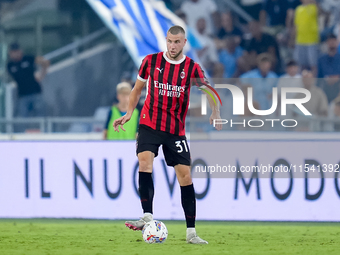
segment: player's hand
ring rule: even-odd
[[[211,125],[212,123],[213,125],[213,120],[216,119],[221,119],[220,112],[218,111],[213,111],[209,119]],[[219,131],[222,130],[222,124],[216,124],[215,127],[215,129]]]
[[[120,126],[123,131],[126,131],[123,126],[123,125],[131,119],[131,115],[125,114],[125,115],[119,118],[114,121],[113,126],[115,131],[119,132],[119,128]]]

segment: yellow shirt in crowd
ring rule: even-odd
[[[310,4],[306,5],[301,5],[297,7],[295,15],[296,35],[296,43],[300,45],[311,45],[319,43],[319,39],[318,18],[318,9],[316,5],[317,4]]]

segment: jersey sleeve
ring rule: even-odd
[[[194,70],[193,68],[193,73],[192,75],[193,81],[192,85],[195,85],[199,87],[200,88],[204,88],[206,84],[207,85],[211,85],[210,84],[204,73],[204,71],[199,64],[195,63]]]
[[[142,81],[145,82],[147,81],[149,74],[148,70],[149,60],[148,56],[146,56],[143,60],[141,65],[139,69],[137,79]]]

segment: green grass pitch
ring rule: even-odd
[[[191,245],[185,243],[185,223],[180,221],[164,221],[169,231],[169,236],[164,244],[147,244],[142,240],[141,231],[135,232],[126,228],[123,221],[49,219],[0,219],[0,255],[30,254],[34,255],[45,254],[71,255],[102,254],[137,254],[150,255],[155,254],[159,255],[202,254],[271,254],[340,254],[340,223],[295,223],[273,222],[197,222],[196,228],[200,236],[209,241],[209,245]]]

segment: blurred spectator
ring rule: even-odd
[[[187,19],[187,23],[191,28],[195,28],[198,20],[201,18],[205,19],[207,25],[206,26],[206,32],[209,36],[214,34],[214,27],[215,27],[213,23],[216,22],[218,13],[217,12],[217,7],[214,1],[210,0],[186,0],[181,6],[181,11],[185,14]]]
[[[236,70],[237,62],[239,58],[243,55],[243,51],[241,47],[237,45],[236,38],[233,36],[229,36],[223,41],[225,42],[225,46],[219,53],[219,61],[223,64],[224,68],[224,73],[223,77],[226,78],[230,78],[234,77]]]
[[[300,0],[287,0],[288,8],[286,16],[285,29],[279,33],[277,35],[277,41],[279,45],[280,48],[281,58],[286,59],[286,60],[291,59],[294,57],[295,40],[295,24],[294,26],[295,9],[301,4]]]
[[[327,116],[328,110],[328,103],[327,98],[325,94],[322,89],[321,89],[315,85],[316,81],[312,72],[305,70],[302,73],[302,79],[304,88],[310,91],[311,95],[311,99],[308,102],[304,103],[304,107],[313,115],[320,116]],[[299,94],[295,97],[298,98],[304,97],[304,95]]]
[[[235,40],[238,45],[240,45],[242,37],[243,37],[243,33],[240,29],[235,26],[234,25],[233,17],[231,12],[229,11],[221,14],[221,27],[218,32],[217,35],[218,38],[216,44],[217,42],[217,48],[219,49],[224,47],[224,44],[223,39],[228,36],[234,36]],[[221,45],[221,47],[218,46]]]
[[[210,73],[212,72],[213,65],[218,62],[218,57],[216,47],[212,38],[207,34],[206,29],[206,22],[204,18],[200,18],[197,22],[196,29],[198,33],[197,34],[197,38],[200,42],[202,44],[203,48],[197,51],[197,54],[204,68]]]
[[[242,7],[251,17],[257,21],[259,21],[259,17],[261,9],[262,9],[263,1],[264,0],[240,0],[240,3]],[[244,23],[247,23],[243,20],[240,20]]]
[[[252,39],[246,42],[245,43],[245,48],[246,52],[244,56],[239,59],[238,64],[238,71],[237,75],[256,68],[257,63],[256,60],[258,55],[262,53],[269,53],[271,57],[273,70],[279,73],[280,69],[280,56],[278,46],[276,41],[274,37],[268,34],[262,32],[262,29],[260,23],[256,21],[252,21],[249,25],[250,30],[252,35]]]
[[[289,61],[286,66],[286,73],[280,77],[279,81],[278,82],[278,94],[282,93],[281,92],[281,88],[286,87],[301,88],[303,87],[302,78],[301,74],[299,74],[299,67],[296,61],[291,60],[293,61]],[[290,93],[289,96],[289,98],[294,98],[296,95],[296,93]]]
[[[301,0],[302,5],[298,6],[295,12],[295,19],[296,43],[294,55],[295,55],[295,59],[299,64],[302,69],[311,69],[315,76],[317,72],[318,46],[319,41],[318,20],[318,8],[314,0]]]
[[[7,64],[7,68],[8,72],[15,81],[17,85],[18,99],[16,112],[18,117],[35,117],[44,115],[44,102],[43,102],[41,82],[44,78],[47,72],[47,69],[50,63],[50,62],[42,57],[36,57],[28,55],[24,55],[22,50],[20,48],[19,44],[14,43],[9,46],[9,61]],[[36,64],[41,67],[40,73],[35,73],[36,69]]]
[[[337,39],[335,35],[332,34],[328,36],[327,43],[328,49],[327,53],[319,58],[318,65],[318,77],[323,78],[320,82],[320,86],[326,94],[329,103],[339,95],[340,89],[340,55],[337,50],[338,48],[338,44]]]
[[[269,24],[271,33],[275,35],[284,29],[286,25],[287,21],[287,13],[290,6],[288,2],[289,1],[275,0],[265,0],[264,4],[263,5],[263,10],[261,11],[260,18],[261,24],[264,26]]]
[[[129,98],[132,88],[129,82],[121,82],[116,87],[118,103],[117,105],[113,105],[108,115],[104,130],[103,136],[104,140],[133,140],[136,138],[138,122],[139,122],[139,111],[136,109],[134,110],[130,121],[125,124],[124,125],[125,132],[121,130],[118,132],[114,132],[113,124],[114,120],[126,114],[128,108]]]
[[[240,77],[242,84],[250,84],[253,88],[253,100],[258,102],[260,106],[260,110],[266,110],[271,107],[271,103],[272,89],[276,84],[278,76],[273,72],[271,70],[272,64],[271,55],[264,53],[259,55],[257,59],[258,67],[257,69],[248,72],[244,74]]]

